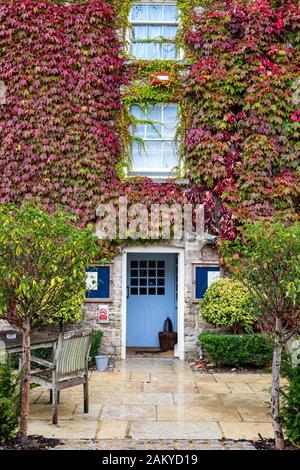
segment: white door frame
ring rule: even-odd
[[[185,274],[184,269],[185,265],[184,256],[184,249],[168,247],[157,247],[155,246],[151,247],[135,246],[127,248],[123,249],[122,262],[122,291],[121,314],[121,332],[122,330],[121,339],[122,342],[121,347],[121,358],[126,360],[126,333],[127,321],[126,323],[127,315],[127,253],[165,253],[178,254],[178,303],[177,307],[178,333],[178,353],[179,359],[184,360],[184,298]]]

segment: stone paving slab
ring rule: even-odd
[[[29,425],[29,435],[42,435],[49,438],[66,439],[67,437],[71,437],[74,439],[93,439],[95,438],[98,425],[98,421],[82,421],[70,420],[68,421],[64,420],[60,420],[58,425],[53,425],[51,421],[41,420],[30,420]]]
[[[97,436],[98,439],[124,439],[128,435],[129,425],[129,421],[118,421],[116,426],[116,421],[108,420],[103,420],[98,431]]]
[[[157,420],[176,421],[196,421],[200,422],[219,421],[241,421],[240,414],[234,408],[221,406],[210,406],[202,404],[203,405],[197,406],[182,405],[176,406],[157,406]]]
[[[178,420],[174,421],[157,421],[151,422],[135,421],[131,422],[129,434],[133,439],[219,439],[223,438],[220,428],[216,422],[203,422],[191,421],[187,422]]]
[[[248,439],[252,440],[258,438],[258,432],[265,438],[270,438],[274,437],[274,433],[272,424],[270,423],[252,422],[254,423],[246,422],[219,422],[220,426],[222,430],[224,437],[228,439]]]
[[[218,406],[222,406],[222,402],[220,397],[216,394],[211,394],[191,393],[173,393],[172,396],[173,396],[174,404],[177,405],[203,405]]]
[[[202,393],[208,393],[213,394],[211,393],[220,394],[226,394],[230,393],[230,391],[226,383],[198,383],[197,386],[199,392]]]
[[[123,440],[113,439],[89,440],[80,439],[82,440],[66,439],[58,446],[53,449],[58,450],[180,450],[251,450],[255,450],[255,448],[249,441],[217,440],[216,439],[208,440],[203,439],[187,440],[182,439],[178,440],[166,439],[168,440],[156,440],[158,439],[148,440],[122,439]]]
[[[156,411],[154,406],[150,406],[148,405],[144,406],[132,405],[104,405],[102,409],[101,415],[101,419],[124,420],[155,420],[156,415]]]

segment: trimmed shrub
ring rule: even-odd
[[[94,330],[92,336],[92,340],[90,352],[90,366],[91,366],[95,364],[95,355],[96,357],[99,353],[99,351],[101,343],[102,335],[103,337],[103,332],[98,330]]]
[[[287,437],[295,445],[300,446],[300,365],[293,367],[290,362],[284,362],[282,369],[282,375],[288,379],[289,381],[288,385],[284,386],[281,391],[282,397],[281,422]]]
[[[14,374],[10,365],[9,364],[0,365],[0,441],[6,441],[15,436],[19,422],[20,410],[20,374]]]
[[[201,306],[201,317],[210,324],[217,327],[226,327],[236,331],[238,327],[245,330],[250,329],[255,320],[255,310],[251,300],[251,296],[245,287],[240,282],[230,279],[223,279],[213,283],[207,290],[204,296]]]
[[[209,357],[217,366],[250,366],[263,367],[271,365],[273,349],[272,337],[257,333],[240,335],[214,332],[206,332],[199,336],[199,341],[202,347],[206,350]]]

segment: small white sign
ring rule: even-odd
[[[207,281],[208,287],[215,282],[220,279],[220,271],[208,271],[207,274]]]
[[[98,289],[98,273],[96,272],[87,272],[86,275],[86,289],[89,291]]]
[[[109,310],[107,305],[99,305],[99,322],[102,323],[108,323],[109,321]]]
[[[161,80],[162,81],[167,81],[171,78],[170,77],[169,75],[157,75],[157,79]]]

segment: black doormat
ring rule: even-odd
[[[135,351],[136,356],[138,354],[159,354],[167,352],[167,350],[162,350],[164,349],[157,350],[158,349],[154,350],[143,350]]]

